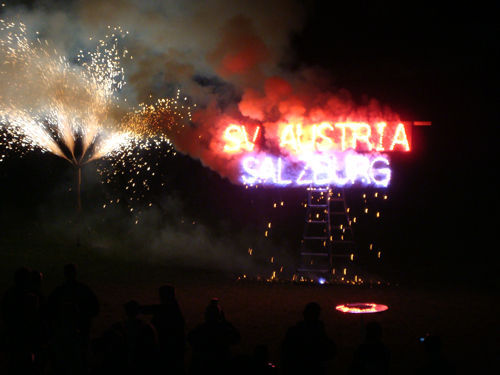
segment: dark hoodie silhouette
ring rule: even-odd
[[[160,304],[140,307],[143,314],[152,314],[151,322],[155,329],[158,335],[160,358],[160,366],[163,371],[172,374],[178,374],[183,373],[184,369],[185,335],[185,322],[179,306],[175,296],[175,290],[173,286],[169,285],[164,285],[159,288],[159,292]]]
[[[76,279],[77,273],[77,267],[73,264],[69,264],[64,267],[65,282],[54,290],[48,299],[47,311],[52,333],[52,350],[55,373],[87,373],[88,361],[89,339],[92,319],[99,313],[99,304],[96,296],[90,288]]]
[[[321,309],[319,304],[312,302],[306,305],[303,313],[304,319],[288,329],[282,347],[282,362],[284,374],[324,374],[326,370],[325,367],[325,362],[333,358],[336,353],[336,347],[333,341],[327,336],[323,322],[319,318]]]
[[[223,311],[219,307],[217,298],[212,300],[205,310],[205,321],[193,329],[188,336],[188,341],[192,348],[192,360],[190,372],[193,374],[203,374],[212,373],[225,374],[229,372],[231,358],[230,347],[240,341],[240,335],[234,326],[225,319]]]
[[[127,318],[122,324],[121,327],[125,341],[127,368],[126,374],[150,374],[154,373],[157,363],[158,355],[157,338],[156,333],[153,327],[146,322],[138,318],[140,307],[138,303],[132,300],[126,303],[124,307]]]

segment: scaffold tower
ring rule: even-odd
[[[350,209],[347,207],[344,189],[335,189],[330,186],[317,187],[310,185],[307,190],[308,194],[304,228],[300,249],[300,257],[298,269],[298,275],[306,279],[318,279],[342,281],[352,279],[349,270],[349,265],[357,257],[352,224],[349,214]]]

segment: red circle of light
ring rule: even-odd
[[[376,313],[388,310],[388,306],[382,304],[370,303],[347,303],[345,304],[337,305],[335,310],[345,313],[363,314],[364,313]]]

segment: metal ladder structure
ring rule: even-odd
[[[304,230],[300,248],[300,258],[297,270],[298,275],[306,279],[317,279],[345,281],[348,277],[348,264],[354,260],[356,250],[351,220],[349,214],[349,209],[346,205],[344,189],[333,190],[330,186],[317,187],[310,185],[308,189]]]

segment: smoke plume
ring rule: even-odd
[[[252,126],[260,125],[263,129],[261,145],[271,151],[276,148],[277,140],[273,138],[280,123],[294,121],[310,124],[325,121],[394,119],[396,115],[373,100],[359,107],[345,90],[332,91],[327,74],[317,69],[305,68],[291,72],[281,67],[293,59],[290,49],[291,35],[301,30],[307,10],[298,1],[282,0],[227,1],[223,0],[160,1],[126,0],[88,0],[72,2],[62,8],[57,3],[42,1],[29,10],[7,7],[7,15],[12,18],[18,18],[58,48],[67,51],[69,56],[74,55],[78,49],[92,45],[94,39],[103,37],[110,28],[118,26],[129,32],[123,44],[131,58],[123,60],[127,84],[122,93],[131,105],[172,94],[178,87],[198,106],[191,124],[179,130],[165,129],[178,150],[202,161],[204,165],[235,182],[238,168],[237,157],[223,152],[222,135],[228,124],[239,123]]]

